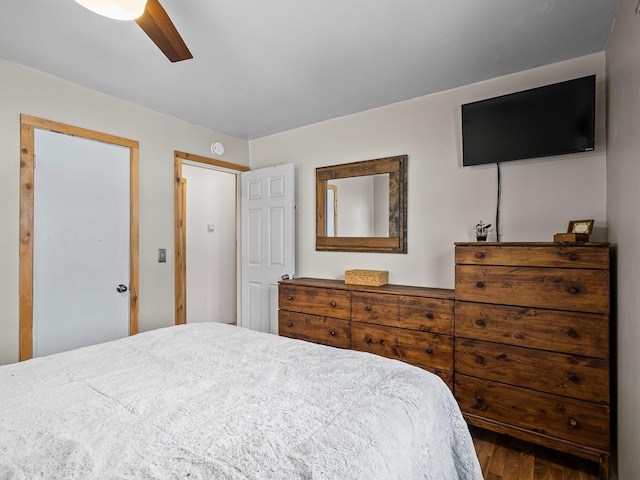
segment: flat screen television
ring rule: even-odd
[[[595,75],[584,77],[489,99],[462,105],[463,166],[467,166],[549,156],[594,150],[595,111]]]

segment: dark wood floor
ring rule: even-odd
[[[599,464],[554,451],[509,437],[484,430],[471,426],[471,431],[485,480],[599,480]]]

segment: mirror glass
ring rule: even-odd
[[[389,237],[389,173],[366,176],[327,180],[327,220],[326,236],[357,237]]]
[[[385,252],[406,253],[406,167],[407,155],[319,168],[316,171],[317,222],[316,250]]]

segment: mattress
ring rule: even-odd
[[[470,480],[482,478],[470,434],[451,392],[438,377],[411,365],[362,352],[338,349],[215,323],[202,323],[163,328],[107,343],[0,367],[0,479],[363,479],[409,479]]]

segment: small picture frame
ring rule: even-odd
[[[571,220],[569,223],[567,233],[582,234],[589,236],[592,234],[593,227],[594,223],[594,219],[589,219],[585,220]]]

